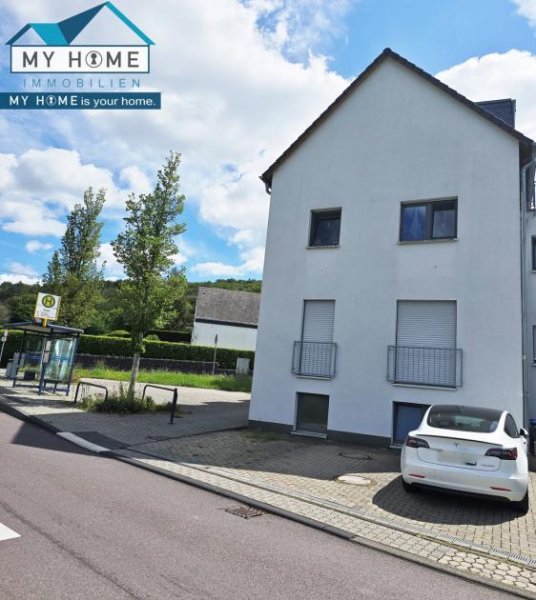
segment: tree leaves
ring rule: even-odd
[[[98,269],[97,262],[99,255],[100,235],[104,223],[98,220],[105,202],[105,189],[99,190],[96,196],[90,186],[84,193],[83,203],[76,205],[67,218],[67,227],[61,242],[60,250],[55,251],[49,263],[43,279],[44,290],[62,296],[59,321],[70,326],[85,328],[91,325],[96,317],[96,307],[100,297],[103,281],[102,269]]]
[[[186,285],[184,271],[173,270],[172,256],[178,252],[174,238],[185,231],[185,224],[176,222],[183,210],[184,196],[179,193],[179,178],[180,154],[171,151],[162,169],[158,171],[155,189],[151,194],[131,195],[127,202],[126,227],[112,243],[115,256],[124,269],[127,279],[120,284],[120,298],[125,320],[131,330],[134,353],[142,353],[144,349],[143,337],[152,329],[165,326],[176,316],[176,304],[184,293]]]

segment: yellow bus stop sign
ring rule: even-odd
[[[37,318],[47,320],[57,320],[58,316],[61,299],[60,296],[44,293],[38,293],[36,305],[34,313],[34,318]]]

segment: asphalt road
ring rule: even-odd
[[[156,599],[285,599],[373,599],[384,600],[405,598],[444,600],[499,600],[510,596],[402,560],[268,514],[246,520],[224,511],[239,505],[233,501],[111,459],[90,454],[48,432],[0,413],[0,600]],[[17,538],[3,539],[6,527],[21,535]]]

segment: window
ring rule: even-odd
[[[459,379],[461,358],[456,347],[456,301],[440,301],[400,300],[397,304],[397,317],[396,344],[389,353],[388,369],[396,383],[450,387],[455,387],[462,383]]]
[[[489,433],[494,432],[497,428],[501,415],[500,410],[452,405],[435,405],[428,415],[428,426],[436,428],[447,429],[457,431]]]
[[[297,375],[304,376],[332,378],[335,374],[336,346],[333,342],[335,307],[335,300],[305,300],[304,305],[301,340],[294,342],[294,346],[292,372]]]
[[[514,438],[519,438],[520,436],[519,432],[514,419],[511,414],[507,414],[504,428],[505,432],[509,437]]]
[[[309,243],[310,248],[311,247],[335,246],[339,245],[341,214],[341,209],[332,209],[328,210],[315,210],[311,212],[311,217]]]
[[[417,428],[420,424],[429,405],[420,404],[400,403],[395,402],[393,405],[393,436],[392,441],[393,445],[403,445],[406,438],[409,432]]]
[[[297,398],[296,431],[303,432],[321,434],[327,433],[327,427],[329,403],[329,396],[325,395],[304,393],[298,393]]]
[[[402,203],[401,208],[400,231],[400,241],[418,241],[456,238],[457,232],[457,199],[447,200],[416,203]]]
[[[536,272],[536,237],[533,236],[531,239],[532,262],[532,270]]]

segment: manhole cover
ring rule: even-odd
[[[355,485],[366,486],[372,484],[372,480],[358,475],[352,474],[345,474],[337,477],[337,481],[344,483]]]
[[[248,506],[240,506],[238,507],[233,507],[225,509],[225,511],[231,514],[238,516],[242,518],[247,519],[255,517],[260,516],[264,513],[258,509]]]
[[[371,456],[362,453],[356,452],[342,452],[338,455],[348,458],[360,460],[371,460]]]

